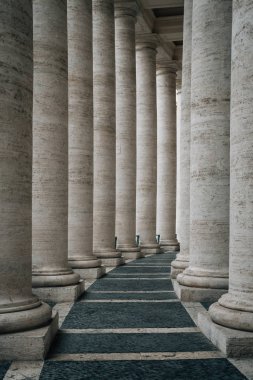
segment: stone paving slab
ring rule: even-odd
[[[247,379],[230,363],[225,359],[207,359],[203,360],[189,360],[143,361],[111,361],[89,362],[78,362],[64,361],[66,362],[46,361],[39,380],[62,380],[66,379],[85,380],[171,380],[243,380]]]
[[[216,347],[210,343],[210,341],[200,332],[198,333],[187,333],[155,334],[151,333],[147,334],[135,334],[131,333],[127,334],[112,334],[108,333],[98,334],[81,334],[61,333],[57,335],[54,345],[48,356],[60,353],[122,353],[145,352],[177,352],[212,351],[217,351]]]
[[[155,303],[101,303],[83,303],[79,302],[74,305],[63,323],[62,328],[66,329],[101,328],[125,328],[138,327],[142,328],[147,327],[191,327],[195,325],[183,306],[179,302],[171,303],[164,303],[160,302],[159,305]]]
[[[131,281],[124,279],[120,280],[111,278],[103,278],[96,281],[89,289],[92,290],[102,290],[106,291],[115,290],[120,290],[124,291],[125,290],[129,291],[133,290],[141,290],[145,291],[152,290],[173,290],[173,287],[171,281],[166,279],[162,280],[141,280],[137,279],[136,281]]]
[[[143,266],[138,267],[132,266],[132,267],[128,265],[122,266],[118,268],[111,271],[110,274],[124,274],[129,273],[127,274],[144,273],[146,274],[151,273],[149,274],[158,273],[163,273],[169,274],[171,268],[167,266],[161,267],[162,268],[152,266],[148,267],[141,267]]]
[[[85,299],[86,300],[91,300],[112,299],[121,299],[132,300],[130,299],[139,300],[160,300],[177,299],[177,298],[174,292],[149,293],[148,292],[142,293],[109,293],[111,292],[105,293],[96,293],[91,291],[87,291],[79,300],[80,301]]]

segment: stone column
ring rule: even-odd
[[[69,138],[68,142],[69,152],[69,161],[68,165],[69,169],[68,216],[68,255],[69,263],[76,273],[78,273],[84,278],[100,278],[105,272],[104,267],[101,267],[101,261],[96,258],[93,254],[93,70],[92,47],[92,0],[67,0],[68,38],[68,126]]]
[[[157,123],[156,100],[156,52],[157,42],[156,35],[148,34],[139,36],[138,35],[136,49],[137,107],[137,193],[136,210],[137,234],[140,235],[141,251],[143,255],[151,253],[160,253],[160,248],[156,241],[156,197],[157,175]]]
[[[67,41],[67,2],[55,0],[33,0],[34,72],[33,125],[33,212],[32,216],[33,230],[33,285],[35,292],[45,299],[51,299],[57,302],[73,299],[82,291],[79,282],[79,275],[73,272],[68,265],[68,124]],[[65,286],[68,286],[68,295],[66,291]]]
[[[231,93],[230,164],[230,251],[229,260],[230,264],[229,277],[229,292],[221,297],[218,302],[212,305],[209,310],[213,321],[226,327],[253,332],[253,165],[253,116],[252,112],[253,96],[253,85],[252,81],[253,71],[252,63],[253,59],[253,14],[252,1],[248,0],[241,1],[233,0],[232,52]],[[251,347],[252,356],[252,333],[251,339],[248,343]],[[246,341],[244,336],[244,340],[241,346],[245,345]]]
[[[180,252],[175,260],[171,263],[171,278],[175,278],[180,273],[189,265],[189,240],[190,206],[190,139],[191,117],[191,65],[192,43],[192,0],[185,0],[184,5],[183,46],[182,73],[181,117],[180,142],[180,225]]]
[[[176,103],[177,113],[176,120],[177,128],[176,126],[177,135],[176,139],[177,151],[177,173],[176,194],[176,232],[177,238],[180,244],[180,209],[181,205],[180,200],[180,146],[181,120],[181,107],[182,79],[182,70],[178,71],[177,70],[176,91]]]
[[[116,181],[115,177],[116,171],[116,139],[115,116],[115,63],[114,0],[93,0],[93,54],[94,114],[94,221],[93,234],[94,254],[101,259],[103,264],[107,266],[117,266],[124,262],[120,252],[115,249],[115,225]]]
[[[140,248],[136,246],[135,238],[136,232],[136,74],[135,51],[135,26],[137,9],[136,0],[128,2],[122,1],[116,1],[115,15],[116,83],[116,225],[117,249],[122,252],[125,258],[140,258]]]
[[[185,299],[183,293],[188,294],[186,299],[195,300],[217,300],[220,295],[225,292],[228,286],[229,214],[229,141],[230,119],[230,90],[231,26],[232,17],[231,8],[232,0],[205,0],[201,1],[193,1],[192,61],[192,78],[191,141],[190,222],[190,265],[183,273],[178,275],[177,281],[188,288],[183,290],[181,298]]]
[[[157,233],[160,234],[160,244],[162,252],[171,251],[175,251],[179,249],[179,245],[175,236],[176,220],[176,79],[177,61],[158,61],[156,74],[157,80]]]
[[[1,155],[0,164],[0,207],[1,211],[0,228],[0,328],[0,343],[1,359],[12,359],[20,357],[20,344],[22,344],[22,349],[27,350],[31,340],[30,334],[13,334],[13,332],[28,330],[36,328],[37,336],[41,335],[41,330],[37,327],[47,324],[51,319],[51,308],[32,294],[31,281],[32,235],[32,114],[32,90],[33,78],[32,35],[32,1],[25,0],[21,2],[13,1],[1,2],[0,9],[0,29],[1,33],[0,48],[0,148]]]

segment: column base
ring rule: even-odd
[[[0,360],[15,360],[30,361],[43,360],[46,356],[57,332],[58,328],[58,314],[54,312],[52,318],[48,325],[35,329],[23,332],[0,334]]]
[[[205,288],[189,287],[179,284],[177,280],[172,280],[173,287],[175,292],[177,296],[181,301],[188,302],[216,302],[223,294],[227,293],[227,289],[217,289]]]
[[[160,254],[161,252],[160,245],[158,244],[141,244],[140,248],[142,256],[143,257],[147,256],[145,255],[156,254]]]
[[[102,265],[106,267],[117,267],[125,264],[125,258],[123,257],[120,257],[116,258],[101,258]]]
[[[176,258],[176,259],[171,262],[171,278],[176,279],[178,274],[182,273],[189,265],[189,258],[186,256],[182,255],[179,253]]]
[[[85,284],[84,280],[80,280],[78,284],[66,286],[44,287],[39,287],[33,288],[33,293],[37,295],[38,297],[44,301],[49,301],[58,303],[65,302],[73,302],[77,300],[85,290]]]
[[[75,273],[78,273],[82,279],[96,279],[100,278],[106,274],[106,271],[104,266],[98,266],[100,267],[92,268],[75,268],[73,269]]]
[[[198,314],[198,325],[200,329],[209,340],[216,346],[227,356],[233,358],[253,357],[253,332],[242,331],[236,330],[221,326],[213,322],[208,312],[206,311]]]
[[[120,251],[125,260],[130,259],[137,259],[142,257],[141,255],[140,248],[136,246],[134,247],[121,246],[119,245],[117,249]]]
[[[160,243],[160,248],[162,253],[168,252],[172,252],[179,251],[180,247],[178,241],[176,240],[161,240]]]

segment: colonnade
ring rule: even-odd
[[[172,55],[158,56],[159,36],[153,33],[135,34],[136,17],[139,11],[136,1],[105,0],[25,0],[21,2],[0,3],[0,24],[4,38],[0,41],[1,49],[0,177],[0,207],[2,211],[0,225],[0,334],[41,327],[52,323],[51,307],[39,300],[74,301],[84,290],[84,278],[98,278],[106,272],[104,267],[124,264],[124,260],[167,251],[178,251],[179,245],[176,236],[176,114],[176,75],[179,65]],[[252,253],[253,175],[252,61],[253,57],[252,34],[253,9],[251,0],[185,0],[180,137],[179,220],[180,252],[172,263],[172,276],[175,288],[180,298],[187,301],[218,301],[210,307],[210,317],[215,323],[240,330],[253,331],[253,257]],[[156,239],[156,234],[160,235],[160,243]]]

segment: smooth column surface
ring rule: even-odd
[[[230,104],[230,73],[232,4],[231,0],[204,0],[200,1],[193,1],[192,61],[192,80],[191,145],[190,220],[190,265],[183,273],[178,275],[177,279],[180,284],[190,287],[217,289],[224,292],[228,285],[229,233],[229,156]],[[214,298],[218,299],[220,293],[214,291]]]
[[[167,62],[158,62],[156,74],[157,86],[157,232],[160,236],[160,244],[162,252],[169,251],[175,251],[179,249],[179,245],[175,236],[176,222],[176,73],[177,65],[175,61],[169,61]]]
[[[92,0],[68,0],[67,4],[68,32],[68,108],[69,159],[68,210],[68,257],[70,266],[83,277],[89,277],[93,274],[97,277],[99,270],[101,273],[101,261],[96,258],[93,254],[93,91],[92,26]]]
[[[190,224],[190,140],[191,118],[191,67],[192,45],[192,0],[184,0],[184,6],[183,45],[182,74],[181,115],[180,142],[180,217],[180,252],[175,260],[171,263],[171,277],[176,278],[177,274],[181,273],[189,264],[189,243],[190,238],[189,234]]]
[[[102,263],[106,265],[117,265],[122,263],[121,253],[115,249],[115,227],[116,181],[115,177],[116,173],[116,139],[115,116],[115,59],[114,0],[95,0],[92,2],[93,8],[93,57],[94,127],[94,217],[93,234],[94,254],[98,257],[102,259]]]
[[[51,317],[51,309],[48,305],[41,303],[37,297],[33,295],[31,285],[32,223],[32,95],[33,73],[32,22],[32,0],[17,1],[0,2],[0,30],[1,34],[0,47],[0,154],[0,207],[1,211],[0,232],[0,333],[6,333],[36,328],[50,321]],[[12,335],[14,348],[16,335]]]
[[[33,108],[33,212],[32,216],[33,230],[33,287],[41,287],[71,285],[79,282],[79,275],[74,273],[68,265],[68,127],[68,105],[67,60],[67,2],[58,0],[33,0],[34,38],[34,85]]]
[[[253,96],[253,85],[252,81],[253,73],[253,12],[252,1],[248,0],[241,1],[233,0],[232,51],[231,94],[230,165],[230,228],[229,281],[229,292],[221,297],[218,302],[212,305],[209,310],[212,320],[217,323],[235,329],[253,331],[253,164],[253,116],[252,112]]]
[[[177,114],[176,118],[177,128],[176,126],[177,134],[176,142],[177,148],[177,179],[176,188],[177,186],[176,193],[176,232],[177,238],[180,244],[180,209],[181,205],[180,198],[180,146],[181,120],[181,100],[182,86],[181,82],[182,74],[181,70],[177,72],[177,76],[178,76],[176,83],[176,102]]]
[[[146,35],[137,39],[136,52],[136,68],[137,90],[137,186],[136,217],[137,233],[140,237],[141,251],[143,255],[151,253],[160,253],[160,248],[156,241],[156,203],[157,169],[157,123],[156,100],[156,44],[155,36],[151,35]]]
[[[115,28],[116,84],[116,225],[117,249],[121,251],[125,258],[136,258],[140,257],[140,249],[136,245],[135,239],[136,231],[136,71],[135,48],[135,27],[137,8],[135,1],[129,2],[117,1],[115,7]]]

